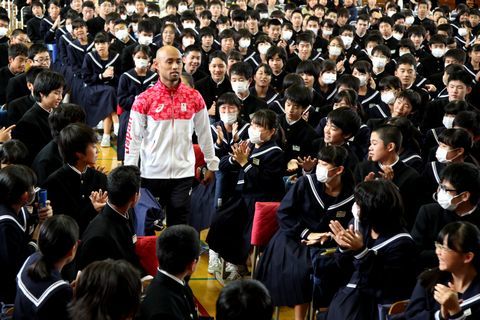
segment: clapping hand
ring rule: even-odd
[[[243,142],[236,144],[232,145],[232,158],[243,167],[244,165],[248,163],[248,157],[250,153],[250,148],[247,141],[243,141]]]
[[[310,156],[306,157],[302,157],[304,158],[299,157],[297,158],[298,164],[298,166],[302,167],[305,172],[309,172],[313,170],[313,168],[317,165],[318,161],[317,159]]]
[[[90,197],[89,197],[93,206],[97,212],[100,212],[106,204],[108,199],[108,195],[107,191],[102,191],[102,189],[99,189],[99,191],[92,191]]]
[[[434,299],[441,305],[441,309],[442,317],[446,319],[450,316],[454,315],[460,312],[461,310],[457,292],[453,289],[453,285],[450,283],[446,286],[441,284],[437,284],[434,289]]]
[[[354,251],[358,251],[364,247],[364,243],[362,234],[354,229],[352,224],[348,229],[343,228],[339,221],[331,221],[329,225],[331,231],[333,235],[333,238],[338,245],[343,248]]]
[[[301,243],[306,245],[309,246],[315,245],[318,244],[323,245],[325,242],[326,241],[331,238],[332,234],[330,232],[327,232],[323,233],[310,233],[307,238],[307,240],[302,240]]]

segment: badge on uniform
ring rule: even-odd
[[[292,145],[292,150],[295,151],[300,151],[300,146],[294,145]]]
[[[346,211],[337,211],[336,214],[336,218],[344,218],[346,215]]]
[[[132,237],[132,240],[133,244],[136,244],[137,240],[137,236],[135,233]]]
[[[255,158],[253,158],[252,163],[255,165],[259,165],[260,161],[259,159]]]
[[[186,112],[187,110],[187,104],[185,103],[181,103],[181,110],[182,112]]]

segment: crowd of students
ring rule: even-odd
[[[104,318],[176,319],[197,318],[193,295],[187,284],[201,254],[197,234],[187,223],[200,229],[208,227],[208,273],[224,275],[227,283],[247,276],[253,219],[257,202],[281,202],[277,212],[279,228],[262,252],[254,278],[261,282],[239,282],[219,297],[219,319],[239,319],[248,315],[235,309],[241,307],[271,316],[272,306],[294,306],[296,320],[304,319],[310,304],[325,311],[317,316],[326,319],[371,319],[384,316],[387,306],[402,299],[411,299],[403,316],[408,319],[475,319],[480,313],[480,211],[478,204],[480,197],[480,11],[473,1],[458,1],[454,9],[432,0],[388,1],[380,7],[374,0],[361,4],[351,0],[264,1],[170,0],[159,4],[138,0],[60,1],[16,3],[25,23],[25,29],[7,30],[12,17],[0,12],[0,143],[0,302],[14,305],[14,319],[93,319]],[[135,251],[137,223],[134,209],[141,196],[140,187],[157,197],[166,214],[167,227],[157,242],[159,270],[141,301],[140,294],[147,273]],[[98,139],[102,148],[117,144],[117,159],[125,163],[107,175],[96,164]],[[239,290],[264,302],[254,308],[246,297],[242,305],[232,302]],[[39,197],[38,186],[48,191],[48,201]],[[193,144],[198,144],[203,153],[194,154]]]

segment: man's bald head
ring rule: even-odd
[[[173,46],[168,45],[164,45],[166,46],[163,46],[157,50],[156,59],[162,59],[169,57],[169,58],[172,57],[172,58],[181,57],[181,54],[179,50]]]
[[[172,46],[162,46],[157,52],[156,57],[156,67],[161,80],[165,85],[169,87],[176,86],[180,80],[180,76],[183,68],[182,60],[182,56],[179,50]]]

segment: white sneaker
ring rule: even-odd
[[[227,262],[225,270],[225,274],[229,274],[227,278],[226,279],[231,281],[240,279],[244,276],[248,274],[248,269],[243,265],[237,265],[230,263]]]
[[[207,270],[209,274],[213,274],[216,272],[220,272],[222,267],[221,262],[218,256],[218,253],[214,252],[213,250],[209,250],[209,261],[208,268]]]
[[[110,141],[110,135],[106,135],[104,134],[102,138],[100,146],[103,147],[109,147],[111,146]]]
[[[96,126],[97,129],[99,130],[103,129],[103,120],[101,120]]]

